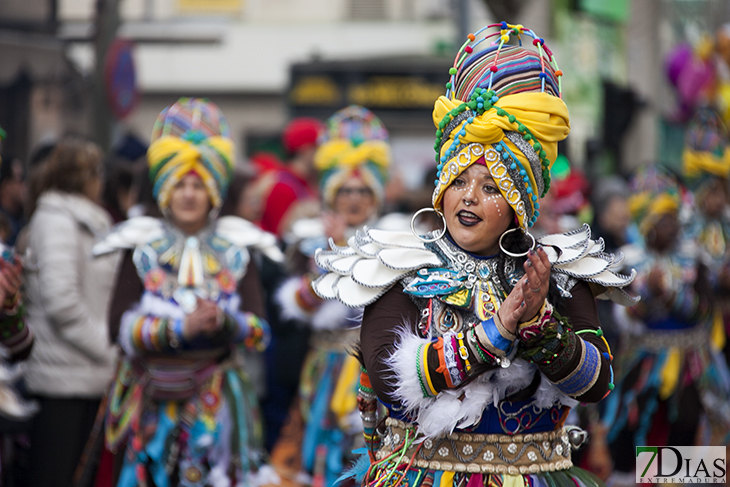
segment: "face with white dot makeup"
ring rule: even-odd
[[[494,255],[499,252],[499,239],[503,232],[507,230],[514,219],[514,212],[500,192],[487,167],[481,164],[472,164],[454,180],[444,193],[443,202],[443,211],[447,228],[455,243],[465,250],[474,254],[484,256]]]

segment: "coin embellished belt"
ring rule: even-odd
[[[381,449],[375,454],[379,461],[397,453],[400,463],[411,463],[415,467],[458,472],[481,473],[524,474],[568,469],[572,467],[570,442],[565,428],[546,432],[519,434],[515,435],[454,433],[438,438],[417,438],[417,426],[389,417],[386,421],[386,433],[383,438]],[[407,442],[406,438],[413,438],[416,434],[416,441]]]

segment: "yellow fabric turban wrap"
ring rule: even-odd
[[[382,203],[385,185],[391,160],[391,149],[387,141],[388,134],[380,119],[364,107],[353,105],[340,110],[328,119],[325,130],[320,138],[320,144],[314,156],[314,164],[319,173],[321,194],[324,203],[331,207],[338,190],[347,180],[356,175],[372,190],[378,203]]]
[[[367,186],[372,189],[378,202],[382,202],[387,173],[391,158],[390,146],[387,142],[380,140],[365,141],[355,146],[350,140],[334,139],[321,145],[315,155],[315,167],[320,173],[322,196],[324,202],[328,205],[332,205],[338,189],[344,182],[355,174],[360,175]]]
[[[168,209],[172,189],[187,173],[194,172],[204,181],[212,207],[217,208],[221,206],[234,170],[234,145],[230,138],[228,123],[219,108],[209,100],[197,98],[180,98],[177,102],[164,108],[158,116],[153,129],[151,145],[148,149],[149,176],[153,184],[153,194],[161,210]]]
[[[187,174],[192,171],[199,175],[206,186],[211,203],[216,209],[222,205],[222,198],[233,170],[233,161],[234,147],[230,138],[219,136],[213,136],[198,140],[190,140],[173,136],[164,136],[152,142],[148,150],[148,160],[150,168],[150,174],[153,184],[153,192],[158,202],[159,207],[164,210],[169,206],[169,201],[172,189]]]
[[[356,146],[349,140],[340,139],[336,139],[325,143],[317,150],[315,157],[315,167],[320,171],[324,171],[338,166],[342,168],[355,168],[362,164],[366,161],[370,161],[383,168],[387,169],[390,162],[390,147],[386,142],[378,140],[366,141]]]
[[[699,177],[705,174],[709,174],[721,178],[727,178],[730,173],[730,147],[727,147],[721,157],[708,152],[685,149],[683,153],[683,171],[687,177],[692,178]]]
[[[726,128],[719,114],[711,109],[703,108],[697,111],[689,123],[685,133],[685,147],[683,153],[683,175],[688,186],[697,192],[704,191],[706,183],[715,178],[726,179],[730,176],[730,139]]]
[[[501,192],[515,212],[522,228],[526,230],[535,214],[537,200],[545,191],[542,171],[549,170],[557,155],[557,142],[566,138],[570,131],[568,110],[562,99],[547,93],[537,92],[528,92],[504,96],[498,99],[491,109],[473,118],[470,124],[466,119],[445,134],[439,152],[443,166],[433,194],[432,202],[435,209],[441,211],[444,192],[457,176],[479,158],[484,157],[487,165]],[[436,101],[433,113],[433,121],[437,128],[446,115],[453,112],[463,101],[442,96]],[[518,159],[522,167],[514,169],[492,145],[499,143],[506,148],[506,152]],[[516,182],[515,171],[524,170],[529,179],[530,193],[522,180]],[[457,136],[459,149],[457,153],[448,154]],[[540,160],[547,161],[547,168],[544,162],[540,164]]]
[[[664,215],[675,214],[679,211],[681,200],[680,189],[678,184],[668,172],[660,167],[650,166],[641,170],[635,175],[630,184],[632,195],[628,200],[629,210],[642,235],[646,236],[650,231]]]
[[[642,235],[647,235],[651,228],[655,226],[662,216],[670,214],[676,214],[679,209],[679,199],[677,195],[667,193],[655,195],[646,192],[631,196],[629,200],[629,209],[634,218],[638,220],[639,226],[639,230]]]

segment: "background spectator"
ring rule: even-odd
[[[26,379],[29,392],[38,399],[40,410],[31,427],[30,486],[68,486],[93,424],[100,402],[114,371],[116,352],[109,340],[107,328],[108,307],[118,259],[115,253],[94,259],[91,250],[95,240],[108,232],[111,227],[111,218],[98,203],[102,186],[101,171],[101,151],[94,143],[71,137],[58,143],[47,162],[39,185],[40,195],[29,223],[28,239],[32,257],[24,272],[26,287],[27,323],[34,331],[36,341],[27,368]]]

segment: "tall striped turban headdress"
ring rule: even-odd
[[[346,180],[354,175],[359,176],[367,186],[371,188],[378,203],[382,203],[385,185],[391,160],[391,155],[387,131],[378,117],[364,107],[353,105],[338,111],[327,120],[325,130],[320,137],[319,146],[315,155],[315,167],[319,172],[321,196],[326,205],[332,206],[338,190]]]
[[[663,167],[655,165],[649,165],[639,169],[629,183],[631,195],[628,201],[630,211],[632,218],[637,225],[641,234],[646,236],[665,214],[678,214],[682,199],[681,188],[675,176]]]
[[[204,181],[213,208],[217,208],[221,206],[234,170],[234,146],[230,137],[228,123],[218,107],[208,100],[193,98],[182,98],[175,103],[163,109],[155,122],[150,146],[147,153],[150,178],[153,184],[153,193],[161,210],[168,208],[171,193],[176,184],[188,173],[194,172]]]
[[[727,179],[730,174],[730,138],[721,117],[714,111],[708,108],[703,108],[698,111],[688,125],[685,137],[685,144],[683,154],[683,175],[687,184],[695,191],[700,191],[705,187],[705,183],[714,178]]]
[[[444,192],[459,174],[474,163],[483,163],[487,166],[500,191],[515,212],[520,227],[526,231],[539,216],[539,199],[546,194],[550,186],[550,168],[557,155],[557,142],[566,138],[570,130],[568,110],[561,98],[560,71],[553,55],[540,37],[527,28],[502,22],[485,27],[475,34],[470,34],[456,56],[445,96],[439,97],[434,106],[433,121],[437,129],[435,146],[438,174],[432,198],[433,207],[441,213]],[[535,49],[522,48],[523,39],[530,38]],[[519,46],[508,45],[511,39],[517,39]]]

